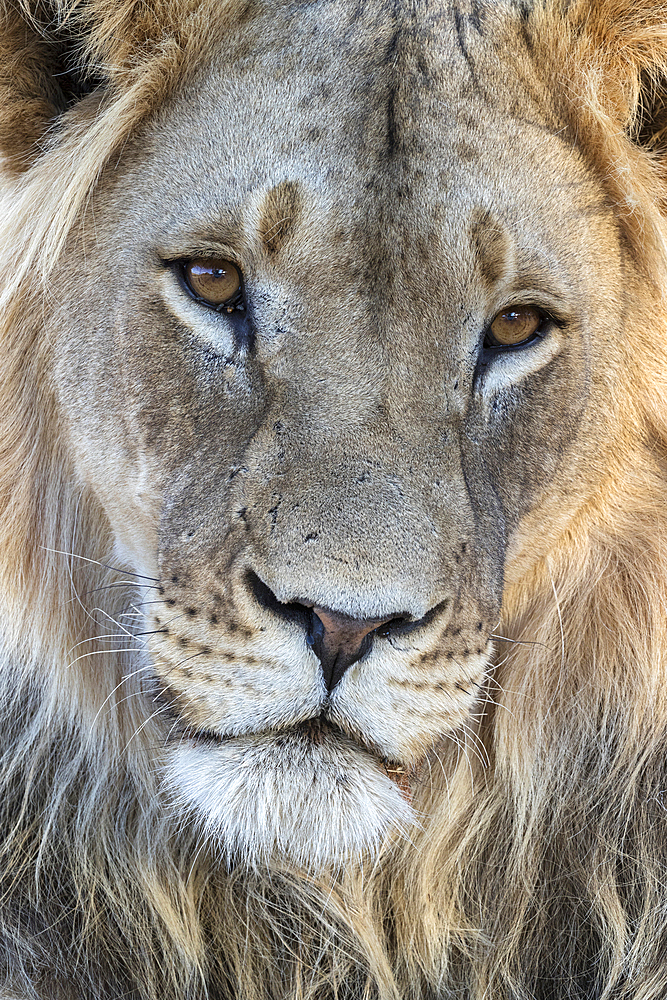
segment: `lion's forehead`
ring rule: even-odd
[[[108,192],[118,219],[117,236],[136,231],[137,213],[142,215],[165,251],[176,251],[194,231],[217,236],[245,257],[268,257],[279,280],[288,276],[300,296],[314,290],[326,309],[327,292],[354,296],[373,287],[379,297],[390,284],[394,298],[414,301],[414,288],[428,282],[431,301],[475,293],[474,258],[498,256],[487,240],[478,240],[480,213],[490,210],[508,230],[521,255],[543,271],[566,267],[561,247],[594,239],[595,217],[589,206],[602,200],[547,97],[538,103],[534,90],[545,90],[540,80],[520,81],[510,60],[523,45],[511,4],[477,17],[463,17],[447,4],[419,7],[393,18],[380,3],[357,6],[340,2],[306,7],[280,18],[261,13],[237,31],[227,46],[151,124],[128,159],[122,198],[112,182]],[[571,258],[571,279],[578,278],[581,261]],[[580,233],[582,211],[589,215],[587,235]]]

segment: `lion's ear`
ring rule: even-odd
[[[631,246],[652,272],[665,257],[664,222],[667,209],[667,4],[650,0],[555,0],[552,7],[548,0],[543,9],[552,11],[552,16],[546,15],[545,58],[555,59],[565,111],[570,117],[574,140],[592,164],[608,190]]]
[[[0,155],[3,159],[3,165],[14,171],[20,171],[28,167],[39,151],[40,142],[50,122],[65,109],[67,102],[59,73],[63,70],[61,54],[56,44],[46,36],[28,14],[7,6],[0,15]]]
[[[646,76],[643,82],[636,116],[631,136],[638,144],[661,159],[667,159],[667,76],[661,74],[657,77]]]
[[[646,0],[569,0],[566,19],[570,28],[567,38],[569,65],[575,64],[581,88],[577,95],[582,104],[598,116],[606,117],[610,126],[620,127],[625,133],[643,144],[652,144],[652,137],[664,128],[664,96],[667,92],[667,3]]]
[[[223,29],[230,17],[237,16],[247,0],[85,0],[0,0],[0,155],[6,168],[19,172],[28,168],[38,156],[45,140],[54,138],[56,121],[91,90],[107,91],[116,98],[143,80],[145,84],[140,102],[145,109],[159,102],[183,64],[192,64],[205,38],[214,37],[216,27]],[[205,31],[207,20],[211,29]]]

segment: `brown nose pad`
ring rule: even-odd
[[[313,622],[309,641],[321,662],[325,683],[328,691],[332,691],[339,682],[347,669],[361,658],[370,647],[374,631],[393,618],[360,620],[318,607],[313,607]]]

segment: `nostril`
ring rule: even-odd
[[[321,620],[315,613],[313,609],[309,609],[310,619],[309,629],[306,640],[309,645],[313,646],[318,656],[324,636],[324,626]]]
[[[400,630],[405,630],[407,626],[412,624],[411,619],[406,615],[402,615],[393,618],[376,628],[374,634],[380,636],[385,637],[394,632]]]
[[[248,586],[258,604],[286,621],[298,624],[310,633],[312,613],[309,608],[297,602],[284,603],[279,601],[271,589],[252,571],[248,571],[246,578]]]

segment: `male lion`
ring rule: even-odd
[[[4,999],[293,1000],[483,1000],[663,1000],[667,994],[667,231],[666,143],[667,4],[621,0],[3,0],[2,11],[2,332],[0,470],[2,715],[0,925]]]

